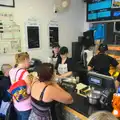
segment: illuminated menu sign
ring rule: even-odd
[[[116,19],[120,19],[120,0],[89,0],[89,2],[87,4],[87,21],[94,21],[109,20]]]

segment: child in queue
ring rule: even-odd
[[[119,120],[114,116],[112,114],[112,113],[105,111],[100,111],[95,113],[94,113],[87,119],[90,120]]]
[[[1,98],[0,96],[1,100],[0,113],[0,118],[3,117],[1,118],[5,118],[6,112],[7,114],[7,110],[8,108],[10,103],[11,97],[8,91],[9,88],[11,84],[9,76],[9,72],[12,67],[10,64],[3,64],[1,68],[1,70],[4,76],[2,76],[2,79],[0,81],[0,94]]]

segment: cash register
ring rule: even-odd
[[[115,93],[115,81],[113,77],[112,76],[108,76],[94,72],[88,72],[88,77],[89,85],[95,89],[101,92],[100,101],[101,104],[105,106],[111,105],[112,97],[113,97],[113,93]]]
[[[108,89],[110,89],[115,90],[115,85],[114,81],[115,81],[113,77],[112,76],[108,76],[94,72],[88,72],[88,81],[90,86],[95,87],[95,89],[103,90]]]

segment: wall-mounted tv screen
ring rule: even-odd
[[[88,22],[92,21],[96,21],[109,20],[120,19],[120,0],[88,0],[87,5],[87,20]]]

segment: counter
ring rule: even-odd
[[[70,119],[71,117],[67,118],[67,116],[65,120],[83,120],[87,120],[87,119],[91,114],[100,110],[104,110],[109,111],[111,112],[112,110],[113,109],[109,108],[104,107],[106,108],[101,107],[101,105],[94,106],[89,104],[87,98],[76,94],[77,93],[71,93],[72,97],[73,95],[74,103],[73,104],[65,106],[64,109],[64,110],[68,112],[67,115],[69,112],[69,115],[74,116],[74,118],[72,117],[72,119]]]

